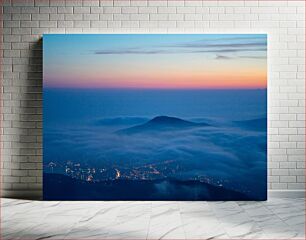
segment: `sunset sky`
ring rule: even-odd
[[[73,35],[47,34],[43,36],[44,87],[53,88],[119,88],[198,89],[266,88],[267,80],[267,35],[263,34],[98,34],[85,35],[77,34]]]

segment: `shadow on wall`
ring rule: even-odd
[[[27,64],[24,69],[19,70],[20,72],[20,76],[18,84],[20,88],[20,113],[19,111],[20,117],[19,126],[13,126],[19,128],[19,142],[16,142],[19,151],[17,155],[11,155],[11,161],[19,163],[20,177],[20,183],[13,185],[9,190],[9,194],[4,194],[10,197],[28,199],[42,199],[42,94],[43,90],[42,86],[43,81],[42,49],[42,37],[36,42],[30,43]],[[27,175],[23,174],[27,170]]]

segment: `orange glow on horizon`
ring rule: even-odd
[[[144,74],[116,74],[116,76],[112,76],[106,74],[101,78],[97,76],[84,76],[80,75],[67,78],[61,78],[51,81],[53,84],[47,86],[52,87],[71,87],[70,82],[74,81],[73,88],[134,88],[145,89],[149,88],[160,89],[233,89],[256,88],[266,88],[267,84],[267,76],[266,72],[260,71],[245,70],[242,72],[238,72],[234,74],[232,72],[227,74],[224,72],[219,73],[209,72],[204,73],[200,72],[196,72],[188,73],[184,72],[180,73],[172,73],[164,74],[160,73]]]

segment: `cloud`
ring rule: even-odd
[[[265,59],[268,57],[264,56],[239,56],[239,58],[252,59]]]
[[[194,50],[193,53],[228,53],[245,52],[251,52],[266,51],[266,48],[258,48],[254,49],[250,48],[240,48],[242,49],[234,48],[226,48],[228,49],[223,49],[209,50],[211,49],[205,50],[206,49],[202,50]]]
[[[95,54],[100,55],[113,55],[120,54],[118,55],[125,54],[162,54],[171,53],[170,51],[164,50],[153,50],[131,49],[123,49],[121,50],[101,50],[95,51]],[[172,53],[174,53],[173,51]]]
[[[202,53],[228,53],[245,52],[249,52],[266,51],[266,48],[234,48],[214,49],[208,49],[202,48],[204,49],[197,48],[199,49],[194,49],[190,48],[192,49],[186,49],[166,50],[145,50],[147,49],[141,50],[143,49],[135,50],[124,49],[120,50],[103,50],[95,51],[94,54],[99,55],[119,55],[140,54],[147,55],[162,54],[180,54],[185,53],[183,54]]]
[[[116,55],[139,54],[147,55],[162,54],[178,54],[183,53],[187,54],[192,53],[223,53],[246,52],[263,52],[267,51],[267,45],[266,38],[251,37],[249,38],[227,38],[205,39],[198,41],[187,42],[177,43],[169,45],[168,44],[155,46],[154,45],[145,47],[138,47],[118,49],[109,49],[95,50],[93,54],[100,55]]]
[[[235,58],[246,59],[266,59],[266,56],[253,56],[249,55],[248,57],[248,55],[242,56],[231,56],[219,55],[217,54],[215,58],[215,59],[220,60],[227,60]]]
[[[172,47],[194,48],[236,48],[255,47],[264,47],[266,46],[266,42],[258,42],[240,43],[229,43],[211,44],[203,42],[199,42],[201,43],[189,43],[185,44],[175,45]]]
[[[186,130],[174,131],[162,131],[156,134],[117,135],[115,130],[108,132],[109,126],[99,127],[94,125],[85,129],[79,129],[77,132],[73,131],[51,132],[46,135],[44,147],[44,161],[52,160],[63,162],[70,160],[80,162],[84,162],[93,166],[120,166],[124,168],[139,166],[146,164],[158,164],[167,160],[175,160],[181,171],[177,173],[180,178],[188,179],[195,176],[206,175],[218,179],[228,179],[232,182],[239,180],[243,185],[250,189],[254,186],[258,186],[254,179],[258,179],[261,174],[265,173],[266,165],[266,151],[263,147],[266,143],[266,133],[251,130],[233,126],[226,126],[194,128]],[[127,120],[127,126],[130,120],[129,118],[121,118],[118,128],[122,128],[122,121]]]
[[[227,56],[221,55],[217,55],[215,59],[222,60],[227,60],[232,58]]]
[[[180,174],[184,175],[185,179],[195,176],[208,175],[217,178],[225,178],[236,179],[249,185],[248,179],[263,181],[257,175],[265,173],[266,157],[265,153],[262,149],[266,142],[266,134],[258,134],[244,129],[236,128],[229,126],[222,122],[215,122],[212,118],[210,124],[217,127],[194,129],[187,131],[174,131],[166,132],[156,135],[120,136],[114,132],[118,129],[114,129],[110,132],[110,126],[118,124],[120,127],[142,121],[142,118],[135,117],[147,112],[149,118],[151,112],[164,112],[163,107],[149,111],[141,105],[134,104],[132,110],[134,117],[96,118],[92,119],[95,115],[107,116],[107,111],[111,116],[116,103],[112,101],[112,105],[108,105],[108,109],[103,109],[102,113],[91,115],[91,109],[85,111],[86,119],[77,117],[79,125],[68,125],[72,129],[65,130],[61,124],[69,122],[68,118],[57,123],[58,131],[54,134],[47,132],[48,128],[44,130],[44,161],[55,161],[64,162],[68,160],[90,163],[91,166],[106,164],[110,166],[131,166],[146,163],[156,163],[170,158],[176,160],[178,165],[182,166]],[[242,118],[255,113],[263,114],[264,104],[242,116],[236,116]],[[188,116],[195,116],[190,112],[182,112],[172,108],[177,101],[172,101],[169,111]],[[225,99],[221,101],[220,110],[216,104],[210,104],[215,113],[222,110],[223,116],[227,116],[223,109],[227,106],[221,106]],[[217,116],[209,108],[204,111],[199,111],[197,116]],[[124,103],[124,108],[118,112],[128,114],[129,104]],[[209,104],[210,96],[217,93],[213,91],[204,98]],[[204,93],[192,91],[193,97]],[[241,111],[241,103],[239,109],[231,109],[235,112]],[[154,94],[155,103],[157,98],[165,99]],[[186,98],[183,98],[180,106],[185,103]],[[225,122],[229,117],[224,117]],[[247,91],[245,94],[251,95]],[[81,113],[85,110],[81,108]]]

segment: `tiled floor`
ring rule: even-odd
[[[1,223],[3,239],[127,239],[272,239],[305,239],[304,227],[305,221],[305,199],[285,199],[273,198],[266,202],[102,202],[87,202],[37,201],[6,199],[1,199]]]

